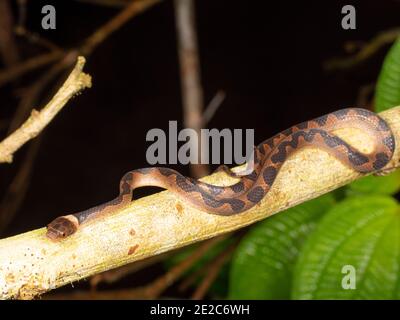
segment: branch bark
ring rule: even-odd
[[[13,298],[30,299],[47,291],[101,272],[193,243],[238,229],[270,216],[285,209],[323,194],[348,183],[362,176],[321,150],[311,148],[301,150],[285,162],[271,190],[259,204],[244,213],[231,216],[212,215],[194,208],[178,199],[171,193],[166,191],[136,200],[130,206],[107,217],[96,219],[82,226],[76,234],[59,242],[54,242],[45,237],[46,228],[43,228],[1,240],[0,241],[0,298],[7,299]],[[379,114],[389,123],[394,133],[397,143],[394,157],[386,167],[398,167],[400,162],[400,106]],[[365,153],[373,149],[373,142],[363,132],[353,128],[347,128],[335,133]],[[220,172],[201,180],[218,185],[231,185],[237,180]]]

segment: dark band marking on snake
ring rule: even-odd
[[[265,168],[263,172],[263,176],[264,182],[268,185],[272,185],[272,184],[275,179],[278,172],[276,168],[272,166],[268,166],[270,167]]]
[[[306,147],[312,147],[321,149],[338,159],[347,166],[360,173],[369,173],[383,169],[392,158],[395,148],[395,140],[392,132],[385,120],[368,110],[356,108],[348,108],[331,113],[315,119],[298,124],[264,141],[255,148],[254,163],[254,169],[250,174],[244,175],[234,173],[224,166],[223,170],[233,177],[240,179],[236,184],[224,187],[208,184],[182,175],[177,171],[167,168],[156,167],[133,170],[124,175],[120,183],[120,193],[118,197],[108,202],[84,211],[59,217],[52,221],[47,227],[47,236],[52,239],[59,239],[64,238],[76,232],[82,224],[101,215],[112,213],[116,210],[125,207],[131,202],[134,189],[145,186],[155,186],[167,189],[174,193],[177,197],[208,213],[227,216],[240,213],[251,208],[262,200],[272,187],[281,167],[292,154]],[[364,154],[334,134],[335,130],[347,127],[361,129],[374,140],[374,151],[368,154]]]
[[[245,185],[243,181],[239,181],[241,182],[235,184],[231,186],[232,191],[235,193],[239,193],[245,190]]]
[[[258,186],[253,189],[247,194],[247,199],[252,202],[255,203],[256,203],[260,202],[262,198],[263,198],[265,194],[264,189],[260,186]]]

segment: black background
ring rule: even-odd
[[[399,25],[400,1],[391,0],[379,1],[255,1],[197,0],[196,4],[198,33],[205,104],[221,89],[226,92],[227,97],[209,124],[208,128],[254,128],[256,144],[293,124],[345,107],[354,106],[360,87],[376,80],[387,46],[371,58],[356,67],[347,70],[328,72],[322,68],[323,62],[333,57],[346,56],[343,46],[346,41],[367,41],[379,32]],[[167,0],[130,21],[98,47],[88,60],[85,70],[93,76],[93,86],[71,101],[42,134],[43,139],[27,195],[16,217],[3,236],[8,236],[43,226],[58,215],[79,211],[117,196],[119,179],[126,171],[147,166],[145,152],[149,144],[145,140],[147,131],[154,128],[168,129],[168,120],[177,120],[182,127],[179,69],[177,53],[173,1]],[[65,49],[75,47],[100,26],[117,13],[119,9],[92,5],[75,1],[36,1],[28,1],[28,27]],[[12,84],[0,89],[1,117],[11,117],[15,106]],[[41,7],[46,4],[54,4],[57,14],[57,30],[41,30]],[[353,4],[357,11],[357,30],[343,30],[341,26],[341,7],[346,4]],[[5,190],[22,159],[27,147],[17,152],[14,164],[0,166],[1,181],[0,187]],[[25,58],[42,53],[20,39],[18,43]],[[29,84],[41,73],[37,72],[22,80]],[[176,166],[184,175],[189,173],[188,166]]]

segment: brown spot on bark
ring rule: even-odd
[[[6,275],[6,281],[10,283],[13,283],[15,280],[15,278],[13,274],[11,273],[10,273]]]
[[[183,211],[183,206],[178,202],[175,207],[176,207],[178,213],[181,214]]]
[[[134,253],[137,249],[139,246],[138,244],[135,245],[129,248],[128,255],[130,255]]]
[[[136,233],[134,229],[130,229],[129,234],[132,236],[134,236]]]

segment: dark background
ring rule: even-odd
[[[399,26],[400,1],[391,0],[379,1],[261,1],[197,0],[197,23],[205,103],[209,102],[218,90],[225,90],[227,97],[209,124],[208,128],[254,128],[256,144],[293,124],[342,108],[355,105],[360,87],[376,80],[387,46],[365,62],[351,69],[329,72],[322,69],[323,62],[333,57],[346,56],[343,46],[346,41],[367,41],[381,31]],[[153,128],[168,129],[168,120],[177,120],[182,127],[182,114],[173,2],[167,0],[130,21],[98,47],[88,59],[85,69],[93,78],[93,86],[72,100],[68,104],[42,134],[43,140],[35,164],[27,195],[13,222],[2,236],[8,236],[43,226],[57,216],[82,210],[117,196],[119,179],[126,171],[147,166],[145,152],[149,144],[145,140],[147,131]],[[90,34],[116,14],[120,9],[93,5],[75,1],[36,1],[28,1],[28,27],[64,48],[76,47]],[[13,165],[3,164],[0,168],[1,179],[0,186],[4,192],[26,152],[27,146],[17,152]],[[11,117],[15,106],[13,84],[0,88],[1,117]],[[41,30],[41,7],[46,4],[55,5],[57,12],[57,30]],[[353,4],[357,11],[357,30],[342,30],[341,25],[341,7],[346,4]],[[39,50],[19,40],[20,49],[25,58],[40,54]],[[23,81],[32,81],[42,72],[36,72]],[[187,166],[176,167],[185,174],[190,173]]]

